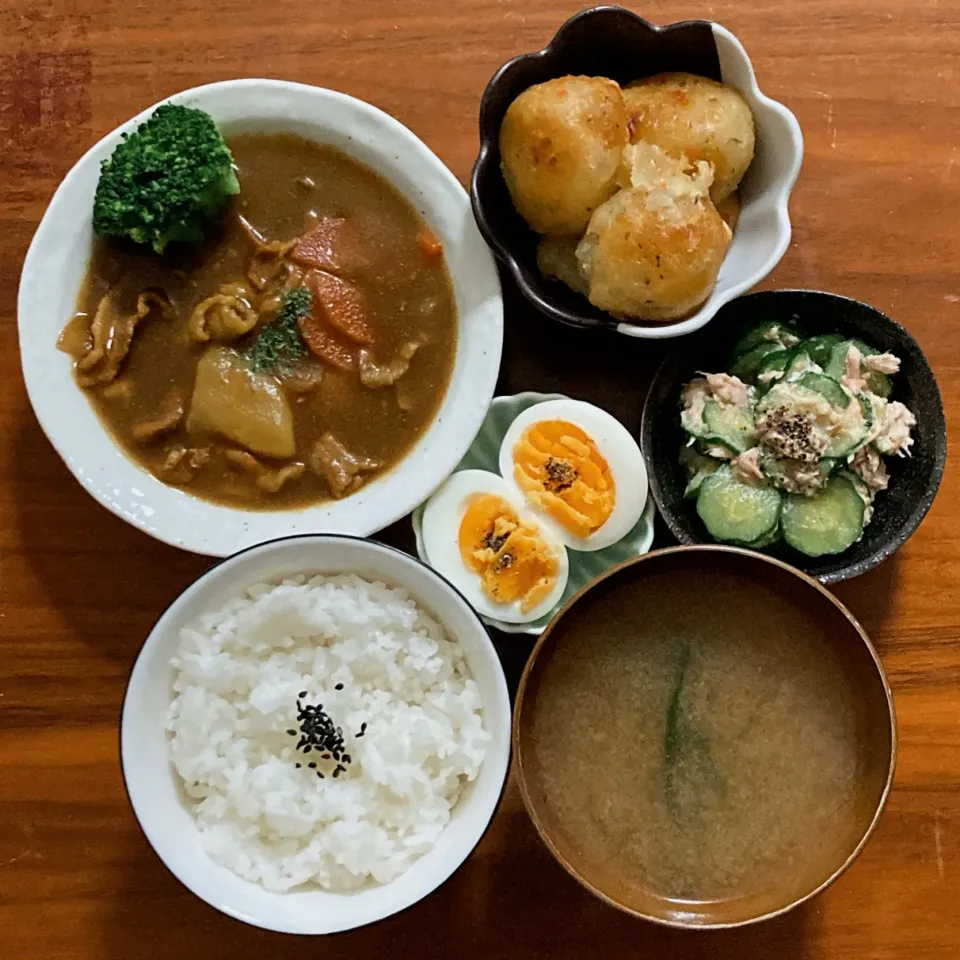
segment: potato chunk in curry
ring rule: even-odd
[[[199,362],[187,426],[188,434],[199,436],[210,433],[227,438],[252,452],[275,458],[292,457],[296,451],[292,411],[277,379],[270,374],[254,372],[245,358],[230,349],[215,347],[206,350]]]

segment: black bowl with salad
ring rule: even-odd
[[[658,370],[643,412],[642,443],[654,496],[668,527],[682,543],[723,542],[770,552],[828,584],[853,577],[875,566],[901,546],[917,528],[936,496],[946,460],[946,434],[941,398],[932,370],[915,340],[904,328],[868,304],[820,291],[769,291],[746,296],[728,303],[704,332],[690,338]]]

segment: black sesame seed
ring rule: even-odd
[[[301,735],[296,748],[306,754],[315,752],[327,760],[333,759],[339,761],[345,749],[343,728],[335,725],[331,717],[323,709],[322,704],[304,705],[297,700],[299,711],[297,718]],[[289,731],[295,734],[297,730]]]
[[[299,695],[300,698],[305,698],[307,695],[307,691],[301,691]]]
[[[351,756],[348,754],[344,754],[343,757],[343,761],[347,763],[351,763],[352,761]]]
[[[295,764],[296,769],[300,769],[302,766],[302,764],[298,763]]]
[[[311,762],[307,764],[310,769],[316,769],[317,765],[316,762]]]
[[[338,777],[341,771],[340,767],[337,767],[333,772],[333,777],[336,778]]]
[[[289,729],[286,731],[288,735],[295,736],[296,736],[297,732],[295,729]]]
[[[320,771],[317,771],[317,775],[320,779],[324,779],[325,777],[324,773]]]
[[[335,685],[335,690],[339,691],[344,689],[344,685],[343,683],[339,683]]]

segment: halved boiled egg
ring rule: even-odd
[[[648,489],[647,472],[639,446],[626,428],[610,414],[588,403],[563,398],[536,404],[526,409],[512,423],[501,446],[499,457],[500,474],[518,486],[526,503],[566,547],[580,551],[594,551],[610,546],[626,535],[638,521],[645,506]]]
[[[466,470],[453,475],[427,502],[422,519],[423,546],[427,561],[456,585],[478,612],[487,617],[509,623],[523,623],[535,620],[546,614],[559,602],[567,583],[569,566],[565,548],[536,516],[524,508],[521,499],[511,485],[495,474],[479,470]]]

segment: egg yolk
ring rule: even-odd
[[[530,502],[547,513],[573,535],[584,539],[599,529],[611,515],[616,501],[614,482],[607,463],[590,437],[579,427],[561,419],[534,423],[524,431],[513,450],[514,479]]]
[[[526,613],[548,596],[555,584],[559,568],[558,557],[534,526],[521,522],[513,507],[504,499],[494,494],[479,494],[472,499],[462,519],[458,534],[458,543],[462,561],[467,568],[479,575],[483,591],[494,603],[507,604],[519,601],[521,611]]]

